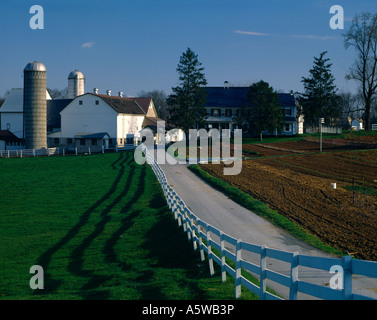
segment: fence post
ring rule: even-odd
[[[10,153],[8,149],[7,151],[7,153],[8,159],[10,157]]]
[[[226,280],[225,260],[225,256],[224,249],[225,251],[224,235],[222,231],[220,231],[220,238],[221,256],[221,266],[222,282],[225,282]]]
[[[78,150],[76,146],[75,150],[75,154],[77,157],[78,153]]]
[[[237,240],[236,251],[236,260],[235,271],[236,275],[235,278],[235,298],[237,299],[241,297],[241,240]]]
[[[203,246],[203,242],[201,234],[200,226],[198,223],[197,227],[198,229],[199,243],[200,253],[201,261],[204,261],[205,259]]]
[[[192,227],[191,223],[192,221],[188,213],[188,210],[185,206],[184,209],[184,213],[186,217],[185,220],[186,218],[186,227],[188,240],[189,242],[192,238],[191,234],[192,232]]]
[[[214,270],[212,254],[211,243],[210,232],[208,227],[210,226],[206,225],[207,229],[207,234],[206,232],[207,238],[207,243],[208,255],[209,263],[210,275],[213,276],[214,274]]]
[[[63,146],[62,151],[63,156],[65,156],[65,148]]]
[[[20,156],[22,159],[22,148],[20,151]]]
[[[33,156],[36,157],[36,152],[34,148],[33,151]]]
[[[342,257],[342,266],[344,274],[343,275],[343,299],[346,300],[351,300],[353,299],[352,294],[352,257],[350,255]]]
[[[195,252],[197,249],[197,237],[196,237],[194,228],[192,226],[192,232],[193,248]],[[195,225],[194,224],[194,221],[193,223],[194,218],[192,216],[191,218],[191,226]],[[196,219],[195,220],[196,222]]]
[[[298,252],[294,252],[292,258],[291,263],[291,267],[290,276],[291,280],[289,296],[289,300],[297,300],[297,291],[298,271],[298,256],[299,258]]]
[[[88,149],[88,154],[91,155],[91,150],[89,146]]]
[[[265,300],[266,284],[266,247],[264,244],[262,247],[261,245],[260,260],[260,291],[259,296],[260,300]]]
[[[50,156],[50,151],[48,147],[47,150],[47,155]]]

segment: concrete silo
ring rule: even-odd
[[[47,148],[47,112],[46,89],[46,67],[41,62],[33,61],[28,63],[24,69],[24,100],[23,104],[24,124],[24,136],[26,149],[34,149]]]
[[[85,80],[84,76],[80,71],[76,70],[74,70],[69,74],[68,79],[68,99],[73,99],[78,96],[84,94],[84,88]]]

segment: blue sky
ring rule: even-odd
[[[0,96],[4,95],[7,89],[23,86],[22,70],[30,60],[39,60],[47,66],[47,87],[62,89],[66,88],[68,74],[75,69],[82,71],[86,78],[85,92],[97,87],[102,94],[109,88],[114,94],[122,90],[128,95],[135,95],[142,90],[160,89],[169,94],[178,81],[176,70],[180,55],[189,47],[198,54],[204,67],[209,86],[222,86],[225,80],[236,85],[248,85],[262,79],[268,82],[277,90],[288,91],[303,91],[301,77],[307,77],[315,56],[326,50],[333,65],[332,69],[339,90],[355,91],[356,84],[343,78],[357,55],[352,49],[345,50],[342,35],[349,26],[354,15],[363,11],[376,12],[376,0],[188,0],[139,0],[135,1],[57,0],[0,0],[1,26],[0,30],[2,43],[0,54],[1,59]],[[329,12],[331,5],[342,5],[345,17],[345,30],[332,30],[329,25],[331,16]],[[29,12],[30,7],[37,4],[44,8],[44,30],[32,30],[28,24],[32,16]]]

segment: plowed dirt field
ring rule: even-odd
[[[299,154],[287,151],[281,151],[280,156],[271,158],[257,158],[244,161],[242,171],[238,176],[223,176],[223,164],[213,164],[200,165],[203,169],[235,186],[256,198],[303,227],[326,243],[345,252],[348,252],[358,258],[377,261],[377,150],[368,151],[347,151],[317,154]],[[296,148],[290,146],[290,150],[302,150],[304,144],[295,144]],[[276,156],[278,150],[259,147],[264,150],[271,150]],[[280,149],[288,149],[287,145],[279,144]],[[336,183],[336,189],[332,189],[332,183]],[[353,192],[353,180],[356,187]]]

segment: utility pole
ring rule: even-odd
[[[319,118],[320,134],[320,153],[322,153],[322,125],[324,122],[324,118]]]

